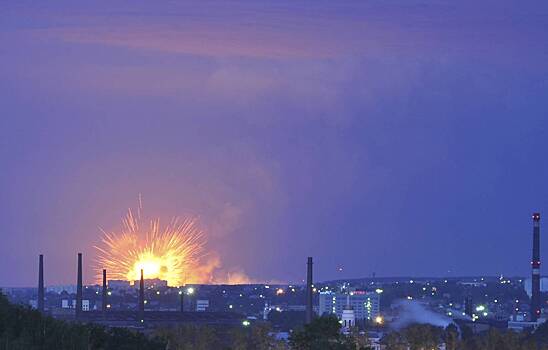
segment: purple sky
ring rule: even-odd
[[[135,207],[140,193],[147,213],[166,220],[175,215],[196,215],[209,237],[209,249],[220,254],[225,271],[244,271],[255,280],[299,281],[304,277],[306,256],[315,256],[317,279],[405,275],[528,274],[533,210],[548,214],[548,5],[547,1],[373,1],[339,2],[335,1],[200,2],[108,1],[3,1],[0,5],[0,257],[0,286],[35,285],[38,253],[45,254],[47,284],[75,283],[77,251],[84,253],[86,279],[91,282],[91,263],[100,228],[115,230],[128,207]],[[541,254],[548,256],[547,244]]]

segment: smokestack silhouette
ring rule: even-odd
[[[469,294],[465,299],[465,314],[471,317],[473,316],[473,300],[471,296]]]
[[[306,314],[305,323],[307,324],[311,323],[313,316],[312,294],[313,282],[313,264],[312,257],[308,257],[307,266],[307,274],[306,297]]]
[[[107,310],[107,278],[106,269],[103,269],[103,276],[102,295],[102,311],[105,313]]]
[[[141,271],[140,285],[139,296],[139,313],[141,320],[143,320],[144,314],[144,272],[142,268]]]
[[[38,292],[38,296],[37,307],[40,312],[44,312],[44,281],[43,260],[43,256],[41,253],[39,256],[39,271]]]
[[[531,266],[532,264],[532,286],[531,309],[531,320],[536,322],[541,313],[540,290],[540,221],[540,213],[533,213],[532,217],[533,221],[533,248]]]
[[[77,317],[81,315],[82,309],[82,299],[83,293],[82,286],[83,288],[82,275],[82,253],[78,253],[78,265],[77,280],[77,284],[76,305],[76,315]]]
[[[179,291],[180,295],[180,311],[183,312],[184,312],[184,288],[183,291]]]

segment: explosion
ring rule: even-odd
[[[99,282],[102,275],[102,269],[106,269],[111,279],[135,281],[140,279],[140,272],[142,268],[146,279],[152,279],[156,278],[167,281],[169,286],[180,286],[192,281],[200,280],[203,276],[193,276],[200,271],[199,260],[203,256],[204,246],[206,242],[204,234],[197,226],[195,220],[189,219],[181,220],[177,217],[173,218],[170,224],[162,228],[159,219],[153,219],[147,224],[141,226],[141,203],[136,218],[130,208],[123,221],[121,233],[108,233],[103,230],[102,244],[94,247],[98,250],[96,265],[97,278]]]

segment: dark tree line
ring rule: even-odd
[[[5,296],[0,293],[0,350],[7,350],[64,350],[99,349],[97,350],[131,349],[148,350],[165,349],[165,343],[157,339],[149,339],[145,335],[122,328],[106,328],[101,326],[86,324],[71,323],[53,319],[27,307],[10,304]]]
[[[389,333],[383,338],[382,342],[386,347],[387,350],[417,350],[436,349],[439,344],[445,343],[447,350],[548,350],[548,324],[541,325],[535,332],[517,332],[509,330],[503,330],[491,329],[488,331],[477,334],[473,334],[469,327],[463,326],[459,329],[454,325],[450,325],[446,328],[437,327],[423,324],[415,324],[407,327],[399,331]]]

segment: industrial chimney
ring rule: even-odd
[[[139,316],[142,321],[144,317],[144,272],[142,268],[141,271],[140,283],[139,296]]]
[[[184,289],[181,291],[179,291],[180,297],[180,312],[184,312]]]
[[[473,317],[473,300],[471,295],[469,295],[465,297],[465,314],[471,317]]]
[[[313,264],[312,257],[308,257],[307,266],[307,273],[306,296],[306,314],[305,323],[307,324],[311,323],[313,316],[313,302],[312,304],[313,297],[312,293],[313,283]]]
[[[532,217],[533,221],[533,251],[531,264],[532,266],[532,286],[531,309],[531,321],[535,322],[539,317],[541,313],[540,290],[540,221],[540,213],[533,213]]]
[[[39,256],[39,273],[38,290],[38,294],[37,307],[40,312],[44,312],[44,281],[43,260],[43,256],[41,253]]]
[[[77,284],[76,305],[76,315],[78,318],[81,314],[82,310],[83,289],[82,274],[82,253],[78,253],[78,265],[77,280]]]
[[[107,278],[106,269],[103,269],[103,276],[102,295],[102,310],[104,314],[107,310]]]

